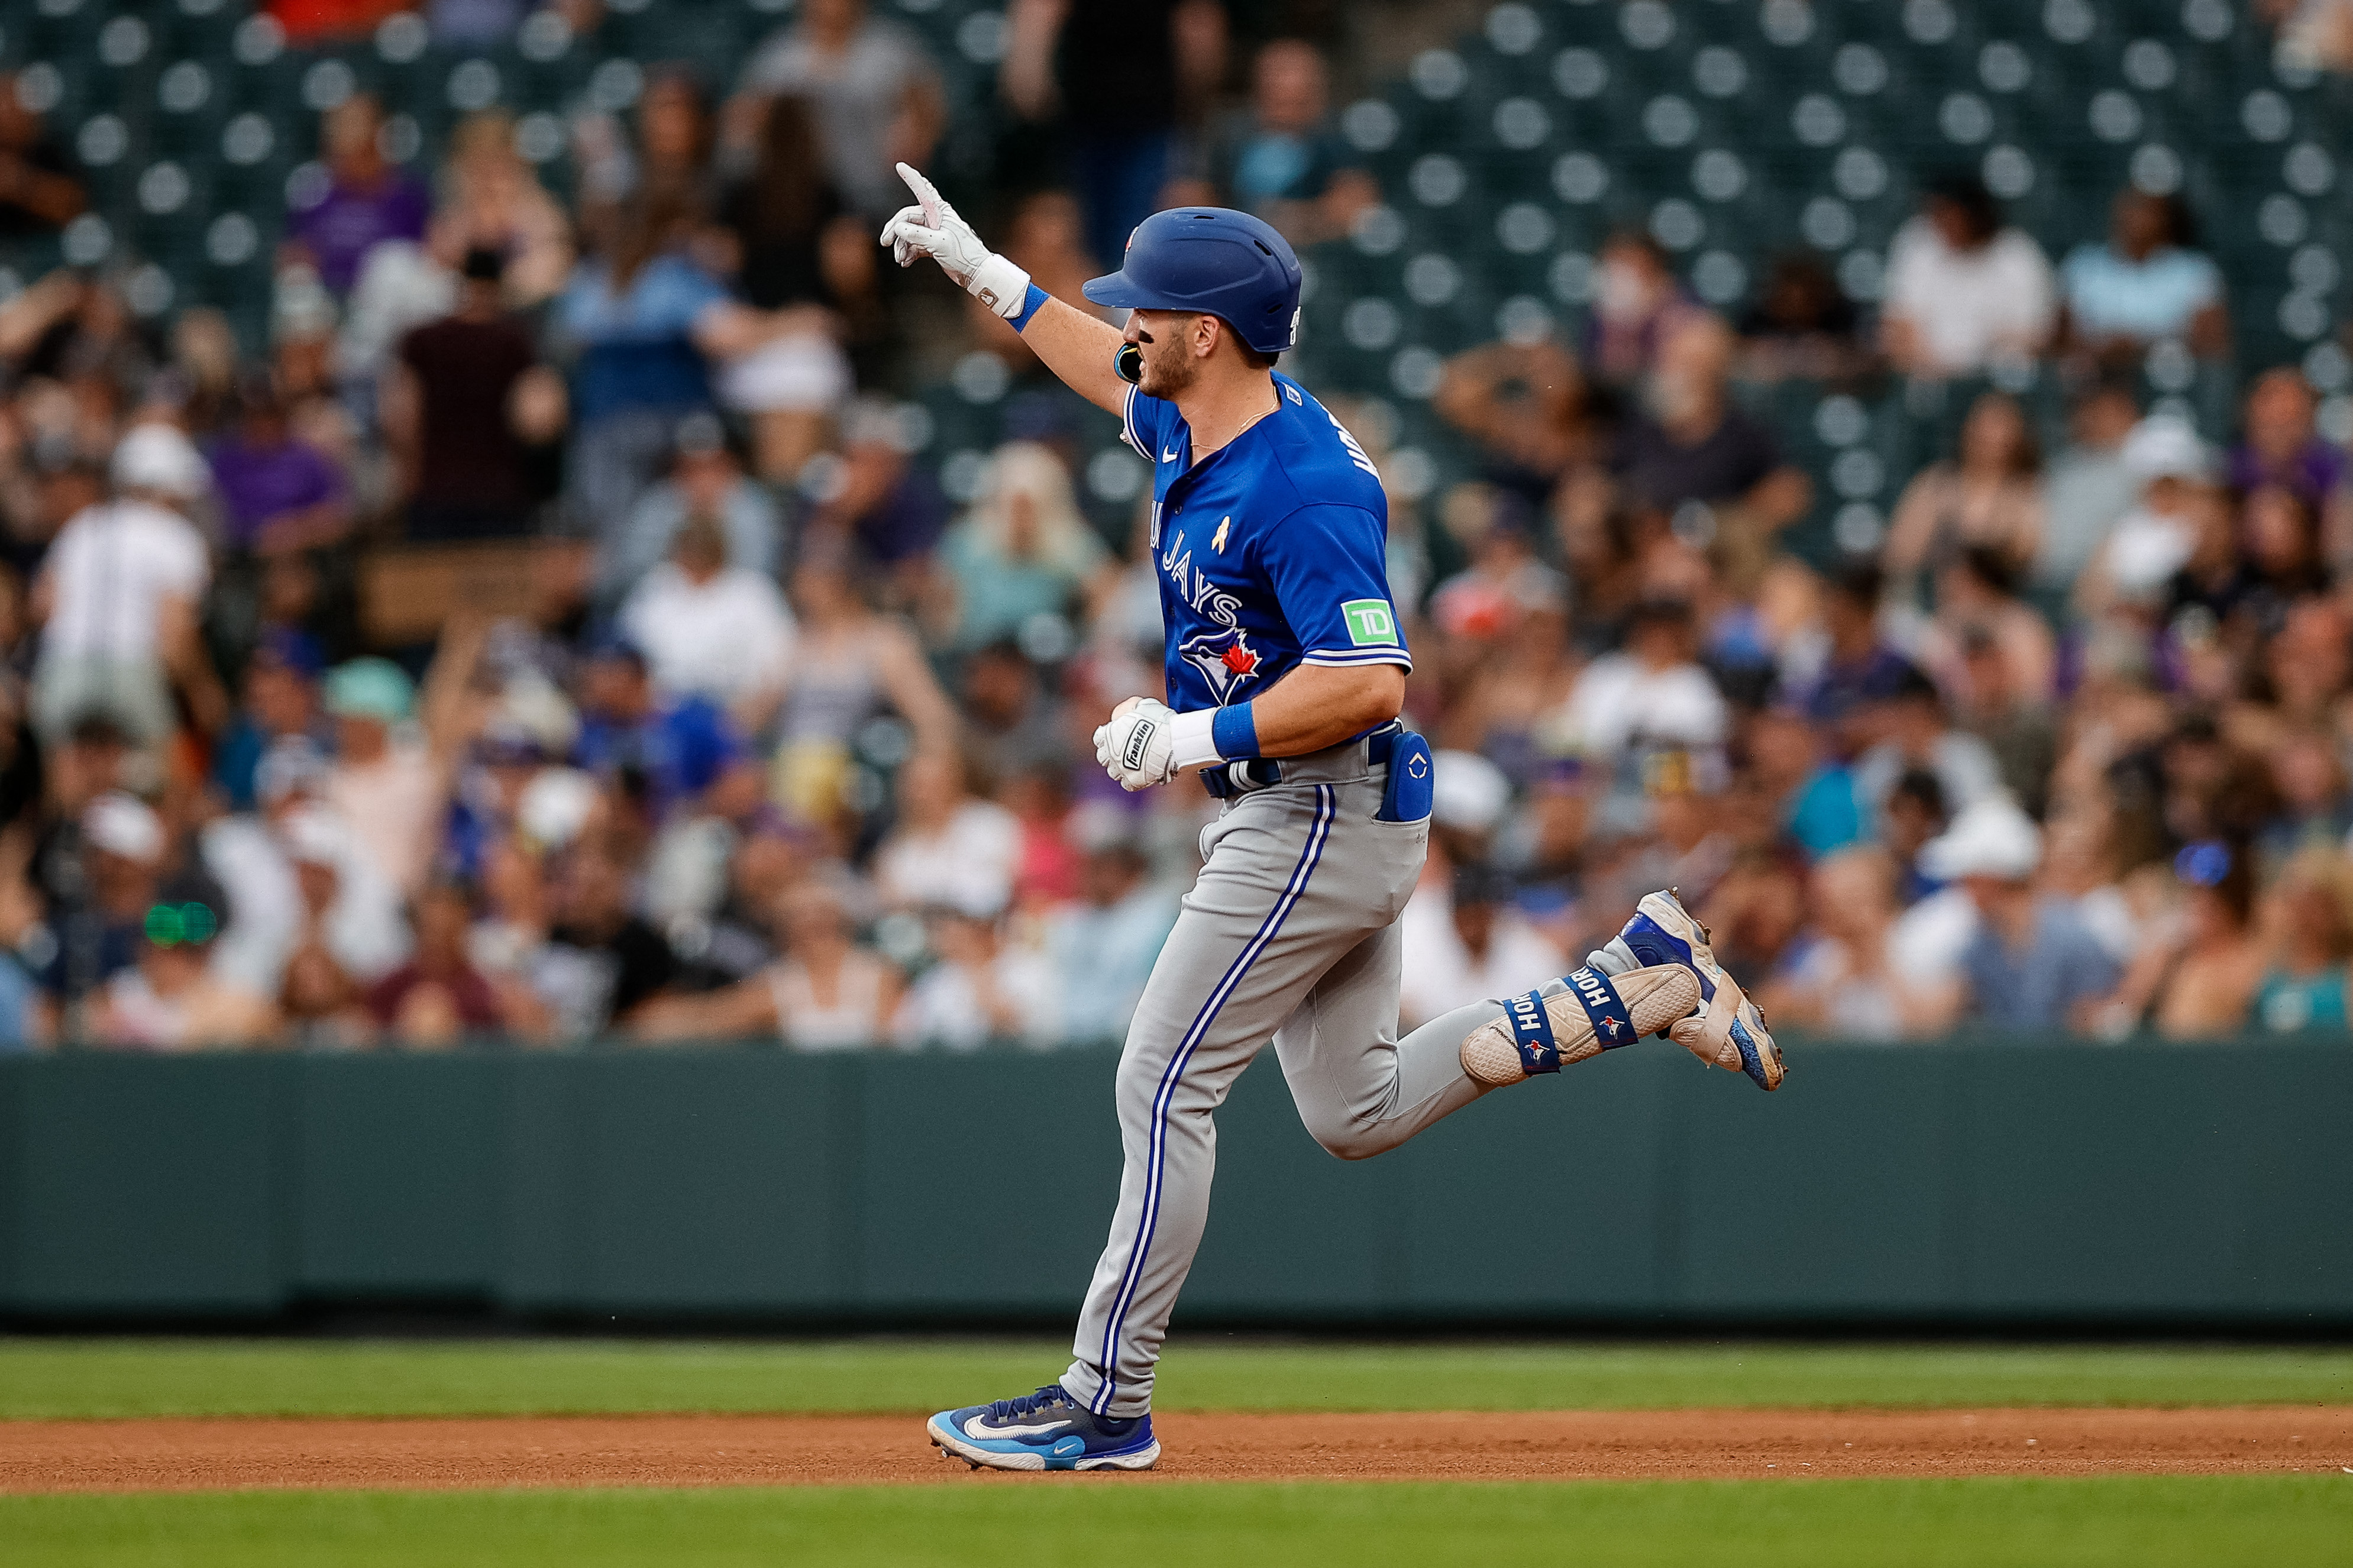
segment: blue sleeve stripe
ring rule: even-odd
[[[1410,670],[1413,663],[1409,653],[1400,647],[1371,649],[1336,651],[1314,650],[1303,655],[1301,662],[1307,665],[1339,666],[1393,664]]]

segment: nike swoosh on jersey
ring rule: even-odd
[[[1172,462],[1176,460],[1178,455],[1175,448],[1165,449],[1162,455],[1162,460]]]
[[[1068,1419],[1035,1426],[1014,1426],[992,1427],[985,1426],[986,1415],[975,1415],[965,1424],[965,1436],[977,1439],[1021,1438],[1040,1436],[1070,1427],[1074,1424]]]

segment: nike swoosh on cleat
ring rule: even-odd
[[[991,1427],[984,1426],[986,1416],[976,1415],[965,1422],[964,1429],[965,1436],[980,1440],[1038,1437],[1071,1427],[1072,1421],[1063,1420],[1037,1426]]]

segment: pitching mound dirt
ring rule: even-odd
[[[1165,1452],[1157,1477],[1175,1479],[1659,1479],[2207,1473],[2353,1467],[2353,1405],[2192,1409],[2011,1409],[1838,1412],[1768,1410],[1454,1414],[1171,1414],[1159,1419]],[[349,1487],[396,1489],[891,1483],[1019,1484],[1029,1479],[972,1472],[926,1445],[919,1417],[695,1415],[480,1419],[176,1419],[0,1423],[0,1492]]]

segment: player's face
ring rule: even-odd
[[[1124,336],[1141,348],[1141,376],[1137,386],[1145,395],[1164,399],[1174,398],[1188,388],[1197,378],[1198,362],[1191,348],[1198,315],[1188,312],[1140,310],[1133,311]]]

